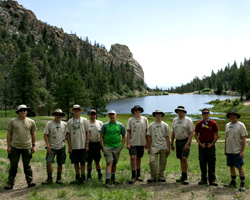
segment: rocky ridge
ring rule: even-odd
[[[144,80],[144,73],[142,68],[138,62],[133,58],[133,55],[129,49],[126,45],[116,44],[112,44],[110,52],[105,49],[94,46],[84,41],[75,35],[71,34],[65,33],[63,29],[55,26],[48,25],[48,24],[37,19],[34,13],[31,11],[18,4],[18,2],[10,0],[6,1],[0,0],[0,18],[1,26],[7,30],[11,34],[25,34],[30,33],[34,35],[37,44],[42,38],[42,33],[46,28],[46,33],[48,38],[54,38],[57,42],[60,48],[68,47],[69,48],[75,48],[78,56],[90,55],[91,54],[95,60],[99,63],[104,63],[104,66],[109,66],[113,60],[114,67],[120,67],[121,63],[125,64],[128,63],[133,69],[135,73],[135,79],[140,79]],[[24,16],[26,17],[28,32],[24,33],[18,29],[19,26]]]

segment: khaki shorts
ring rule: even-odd
[[[103,153],[104,151],[104,158],[105,156],[106,163],[108,163],[112,161],[113,161],[114,164],[118,163],[119,157],[121,151],[121,147],[117,148],[111,148],[104,146]]]

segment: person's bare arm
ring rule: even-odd
[[[48,136],[47,134],[44,134],[44,140],[46,144],[47,148],[47,154],[51,154],[52,153],[49,141]]]
[[[193,136],[193,131],[192,131],[189,136],[188,140],[184,147],[184,151],[188,151],[189,149],[189,144],[191,143]]]
[[[170,153],[170,140],[169,135],[166,139],[167,145],[167,157]]]
[[[100,141],[102,148],[102,152],[104,148],[104,134],[101,133],[100,136]]]
[[[12,149],[10,145],[12,138],[12,131],[8,131],[7,136],[7,150],[8,154],[11,154],[12,153]]]
[[[127,148],[129,151],[131,146],[130,145],[130,138],[131,130],[128,130],[127,128]]]
[[[215,132],[214,134],[214,138],[213,142],[208,145],[208,148],[212,148],[217,140],[218,140],[219,136],[218,132]]]
[[[71,155],[72,153],[72,149],[71,144],[70,133],[67,132],[66,135],[68,146],[68,151]]]
[[[246,143],[246,136],[242,137],[242,145],[240,154],[240,158],[243,158],[244,156],[244,151]]]
[[[125,142],[125,138],[126,140],[125,135],[122,135],[122,139],[121,150],[123,149]]]
[[[89,131],[86,131],[86,138],[85,151],[88,152],[89,148]]]
[[[36,135],[35,137],[35,132],[34,130],[31,134],[32,138],[32,153],[36,152],[35,151],[35,143]]]
[[[172,131],[171,138],[171,150],[174,151],[175,149],[174,144],[175,136],[174,131]]]

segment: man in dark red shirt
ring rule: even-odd
[[[216,154],[215,143],[219,137],[218,132],[218,127],[217,123],[210,118],[210,112],[208,108],[204,108],[202,111],[202,115],[203,119],[199,121],[196,125],[195,132],[195,137],[197,141],[199,144],[199,157],[201,173],[201,181],[197,184],[202,185],[207,185],[207,165],[208,167],[208,176],[209,184],[213,186],[218,186],[218,184],[214,181],[216,180],[215,171]]]

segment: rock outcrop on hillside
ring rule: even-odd
[[[88,43],[84,41],[75,35],[71,34],[65,33],[62,28],[55,27],[41,21],[36,18],[35,14],[31,11],[18,4],[18,2],[10,0],[6,1],[0,0],[0,19],[2,28],[6,29],[11,34],[26,34],[30,33],[35,36],[35,40],[37,44],[42,38],[44,30],[46,30],[46,34],[48,38],[54,38],[57,42],[60,48],[75,48],[78,56],[90,55],[91,54],[98,63],[103,64],[108,67],[113,60],[114,67],[120,68],[121,63],[125,64],[128,63],[134,69],[135,75],[135,79],[140,79],[144,80],[144,73],[142,68],[138,62],[134,59],[132,54],[127,46],[119,44],[112,45],[110,52],[103,48],[99,48]],[[27,30],[23,31],[19,29],[20,25],[24,19],[25,16],[25,21]]]

